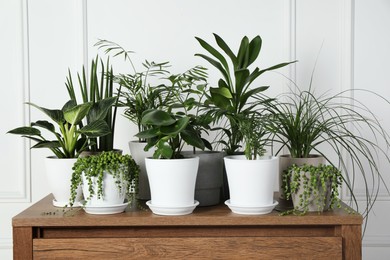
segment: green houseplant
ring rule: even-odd
[[[385,163],[390,163],[390,157],[379,144],[382,143],[385,147],[390,148],[389,136],[376,117],[367,106],[352,96],[355,91],[363,91],[367,94],[372,94],[389,103],[380,96],[370,91],[362,90],[348,90],[331,95],[316,95],[312,87],[312,78],[308,90],[300,90],[296,85],[296,90],[284,95],[279,101],[268,107],[273,116],[269,129],[274,135],[273,140],[280,143],[289,150],[290,154],[286,157],[291,165],[292,159],[301,160],[300,167],[303,163],[302,158],[322,156],[323,160],[316,165],[327,162],[344,172],[343,180],[357,209],[359,209],[357,200],[354,194],[354,187],[356,179],[362,177],[365,187],[366,206],[362,215],[367,216],[376,200],[380,183],[384,184],[382,175],[379,169],[379,155],[383,157]],[[366,129],[376,138],[374,142],[357,129]],[[333,159],[335,155],[337,159]]]
[[[244,141],[245,147],[244,155],[229,155],[224,158],[230,194],[230,199],[225,202],[234,213],[243,214],[266,214],[272,211],[278,202],[273,200],[273,193],[275,178],[278,173],[278,157],[265,155],[265,148],[268,144],[268,137],[269,133],[264,126],[269,117],[266,116],[261,113],[254,113],[250,118],[240,117],[236,118],[238,128],[242,135]]]
[[[337,207],[341,207],[339,195],[339,190],[342,183],[342,175],[340,170],[333,166],[321,164],[317,166],[309,165],[305,164],[300,167],[294,164],[285,171],[283,178],[283,188],[287,199],[292,199],[295,205],[294,209],[283,213],[284,214],[295,213],[293,214],[303,215],[310,211],[316,211],[320,212]]]
[[[115,95],[114,88],[113,71],[108,58],[105,64],[97,55],[96,58],[91,62],[89,79],[86,74],[86,68],[83,66],[81,75],[77,72],[77,78],[83,104],[88,103],[92,104],[90,111],[86,118],[87,125],[97,120],[104,120],[110,131],[107,135],[92,138],[90,141],[96,145],[90,146],[91,152],[104,151],[109,151],[114,149],[114,142],[115,124],[117,109],[117,105],[119,100],[118,97],[121,91],[120,87]],[[77,104],[77,97],[72,77],[70,70],[68,70],[68,76],[65,84],[70,98],[72,100]],[[100,109],[104,106],[104,110]],[[83,125],[81,121],[79,125]]]
[[[281,68],[293,62],[282,63],[263,69],[255,68],[251,71],[249,67],[258,59],[262,45],[262,40],[259,35],[250,40],[246,36],[242,38],[237,54],[235,54],[222,38],[214,33],[215,40],[218,46],[227,57],[221,54],[221,52],[199,37],[195,37],[200,44],[212,57],[202,54],[194,54],[201,57],[207,61],[221,72],[222,78],[219,79],[217,87],[211,87],[208,95],[206,104],[210,113],[217,122],[223,119],[227,119],[228,123],[226,127],[221,128],[226,136],[227,140],[220,139],[220,143],[224,145],[224,149],[228,155],[234,154],[240,147],[243,137],[239,129],[238,123],[236,119],[240,116],[248,116],[260,106],[269,102],[271,100],[262,94],[269,86],[261,86],[253,87],[255,80],[265,72]],[[230,66],[227,60],[230,60]]]
[[[152,61],[145,60],[142,64],[141,69],[136,67],[131,58],[132,51],[128,51],[116,43],[106,40],[100,40],[95,44],[101,49],[103,49],[106,54],[110,54],[115,57],[120,56],[124,58],[125,62],[130,65],[130,69],[124,73],[114,74],[114,82],[120,85],[122,89],[119,100],[118,106],[124,108],[124,116],[138,128],[138,132],[145,130],[147,126],[141,123],[142,117],[145,111],[152,109],[162,109],[170,104],[172,100],[164,85],[160,82],[168,82],[166,79],[169,74],[168,68],[170,66],[168,62],[163,62],[159,63]],[[146,140],[142,138],[138,138],[138,140],[131,140],[128,142],[131,155],[140,167],[138,199],[150,200],[150,189],[145,166],[145,158],[153,155],[153,148],[145,152]]]
[[[129,155],[122,155],[114,151],[103,152],[96,155],[92,155],[87,157],[79,157],[73,167],[74,171],[72,175],[71,186],[71,196],[69,202],[70,206],[73,206],[77,193],[77,187],[83,185],[83,192],[85,200],[85,209],[87,213],[98,214],[110,214],[122,212],[132,199],[132,195],[136,192],[139,167]],[[113,205],[118,207],[114,207],[108,211],[105,208]],[[127,203],[125,200],[127,197]]]
[[[46,171],[50,189],[54,196],[53,205],[61,207],[66,205],[70,195],[69,190],[71,175],[71,169],[79,154],[95,143],[89,141],[89,139],[109,134],[110,130],[104,121],[98,118],[88,124],[81,127],[81,121],[91,112],[92,103],[88,103],[77,105],[73,100],[69,100],[61,109],[49,109],[38,106],[32,103],[27,103],[40,110],[54,122],[52,123],[46,120],[40,120],[32,122],[30,126],[19,127],[9,131],[8,133],[17,134],[37,142],[32,148],[49,148],[55,156],[47,157],[45,161],[46,167]],[[55,139],[53,140],[45,137],[41,130],[51,133]],[[107,111],[107,107],[100,107],[99,111],[103,114]]]

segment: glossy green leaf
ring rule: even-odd
[[[201,138],[200,138],[198,134],[194,129],[188,128],[187,128],[180,133],[180,135],[187,144],[198,148],[203,150],[205,149],[205,145]]]
[[[151,128],[153,129],[148,129],[144,131],[140,132],[135,135],[136,137],[144,139],[148,139],[158,136],[159,130],[158,128]]]
[[[186,128],[189,122],[189,117],[182,117],[173,124],[166,126],[161,126],[160,131],[162,134],[170,136],[175,136]]]
[[[210,88],[210,93],[215,94],[217,94],[229,99],[231,99],[233,97],[232,94],[228,88],[224,87],[220,87],[218,88]]]
[[[111,133],[111,130],[107,124],[104,120],[98,120],[89,124],[78,130],[78,132],[82,133],[91,138],[94,138],[103,136],[107,135]]]
[[[233,64],[234,68],[238,67],[237,66],[237,58],[230,48],[222,38],[218,35],[214,33],[214,36],[216,41],[218,45],[230,58]]]
[[[249,55],[248,66],[252,64],[258,57],[262,46],[262,40],[260,36],[257,36],[250,42],[249,47]]]
[[[109,97],[95,102],[92,106],[87,116],[88,122],[92,122],[105,119],[109,110],[113,107],[117,100],[117,97]]]
[[[61,147],[60,143],[57,141],[50,141],[44,140],[39,142],[30,148],[48,148],[52,149],[53,148],[57,148]]]
[[[72,99],[70,100],[64,104],[64,105],[61,110],[63,111],[63,112],[71,109],[76,106],[77,106],[77,104],[75,100],[76,99]]]
[[[63,111],[61,110],[53,109],[55,110],[49,109],[45,109],[47,108],[40,107],[32,103],[28,102],[25,104],[28,104],[38,109],[44,113],[48,116],[55,122],[59,124],[63,124],[65,120],[64,118]]]
[[[236,71],[235,70],[236,86],[236,93],[239,97],[243,94],[243,90],[245,85],[247,81],[247,79],[249,75],[249,70],[247,69],[241,69]]]
[[[244,36],[242,40],[240,46],[237,56],[238,64],[237,68],[235,68],[235,70],[245,68],[248,66],[249,58],[249,41],[248,37]]]
[[[164,111],[160,110],[150,110],[152,111],[148,111],[143,115],[141,123],[147,125],[164,126],[168,126],[174,124],[176,121],[170,114]]]
[[[222,65],[217,61],[205,55],[201,54],[195,54],[195,56],[197,56],[201,57],[207,61],[212,65],[218,69],[222,74],[225,80],[229,82],[230,82],[230,78],[229,71],[226,71]]]
[[[51,132],[55,133],[55,128],[53,124],[45,120],[39,120],[39,121],[31,123],[31,126],[36,126],[49,130]]]
[[[64,117],[67,122],[72,125],[76,125],[80,123],[83,118],[87,115],[92,105],[92,103],[85,103],[73,107],[65,111],[64,112]]]
[[[7,133],[20,135],[31,136],[39,136],[41,135],[41,131],[40,130],[33,127],[29,127],[25,126],[27,127],[19,127],[9,131]]]
[[[219,60],[219,61],[223,66],[226,72],[229,72],[229,68],[228,64],[226,60],[220,52],[219,52],[213,47],[201,38],[195,37],[198,42],[199,42],[202,47],[212,55]]]

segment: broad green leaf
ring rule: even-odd
[[[104,120],[98,120],[89,124],[78,130],[78,132],[82,133],[91,138],[94,138],[103,136],[107,135],[111,133],[111,130],[107,124]]]
[[[225,87],[213,88],[211,86],[210,91],[210,93],[215,94],[217,94],[229,99],[231,99],[233,97],[232,94],[229,89]]]
[[[160,130],[161,134],[172,136],[175,136],[186,128],[189,122],[189,117],[182,117],[173,124],[166,126],[161,126]]]
[[[57,141],[50,141],[44,140],[39,142],[30,148],[57,148],[61,147],[60,143]]]
[[[250,42],[249,47],[249,55],[248,66],[252,64],[257,58],[260,52],[262,45],[262,40],[260,36],[257,36]]]
[[[65,104],[62,108],[61,110],[63,111],[63,112],[68,110],[76,106],[77,105],[76,101],[72,99],[73,100],[70,100],[67,102]]]
[[[247,69],[241,69],[236,71],[235,70],[236,86],[236,94],[239,96],[237,97],[241,97],[245,85],[249,76],[249,70]]]
[[[245,35],[242,40],[240,46],[237,56],[238,64],[237,68],[235,68],[235,70],[245,68],[248,66],[249,56],[248,58],[249,41],[247,37]]]
[[[202,140],[199,136],[196,131],[188,127],[188,128],[183,130],[180,134],[180,135],[184,141],[185,142],[189,145],[196,147],[200,149],[204,150],[205,146],[204,142]]]
[[[226,43],[221,37],[214,33],[214,36],[216,41],[218,45],[230,58],[233,64],[234,68],[238,67],[237,66],[237,57],[235,55]]]
[[[227,98],[223,96],[218,93],[216,93],[210,92],[211,96],[209,100],[211,101],[211,103],[218,107],[222,109],[228,109],[231,105],[230,99]]]
[[[152,110],[145,113],[142,118],[141,123],[147,125],[164,126],[168,126],[174,124],[176,121],[170,114],[164,111],[160,110]]]
[[[226,60],[220,52],[219,52],[213,47],[201,38],[195,37],[196,39],[200,44],[203,48],[220,61],[224,68],[227,73],[229,73],[229,68],[228,64]]]
[[[91,108],[87,116],[88,122],[93,122],[99,120],[105,119],[110,108],[114,107],[113,106],[116,102],[117,101],[117,97],[108,97],[94,103]]]
[[[36,126],[49,130],[51,132],[55,133],[55,128],[53,124],[47,121],[43,120],[39,120],[39,121],[31,123],[31,126]]]
[[[72,125],[77,125],[88,113],[92,105],[92,103],[88,102],[90,103],[86,103],[75,106],[72,108],[68,110],[64,111],[64,117],[67,122]]]
[[[151,128],[153,129],[148,129],[144,131],[140,132],[135,135],[136,137],[144,139],[148,139],[158,136],[159,132],[159,129],[157,128]]]
[[[40,110],[48,116],[55,122],[58,124],[63,124],[65,120],[64,117],[62,110],[56,110],[48,109],[41,107],[38,106],[32,103],[28,102],[26,104],[30,105]]]
[[[195,54],[195,56],[197,56],[201,57],[206,60],[212,65],[218,69],[222,74],[226,81],[228,82],[232,81],[230,79],[230,72],[225,70],[223,66],[217,61],[205,55],[201,54]]]
[[[9,131],[7,133],[20,135],[31,136],[40,136],[41,134],[40,130],[33,127],[29,127],[25,126],[27,127],[19,127]]]
[[[153,158],[159,158],[159,157],[167,159],[171,159],[173,155],[173,151],[171,147],[170,147],[165,139],[160,139],[156,145],[156,150],[153,156]]]

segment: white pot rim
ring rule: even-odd
[[[193,160],[199,158],[198,156],[192,156],[190,157],[186,157],[178,159],[155,159],[151,157],[146,157],[145,160],[156,161],[168,161],[166,162],[173,161],[178,161]]]
[[[54,156],[47,156],[46,159],[50,159],[57,160],[55,159],[62,160],[77,160],[77,158],[57,158],[59,157],[52,155]]]
[[[276,156],[265,156],[258,158],[260,159],[254,160],[250,160],[246,159],[245,155],[230,155],[223,158],[226,160],[236,160],[252,162],[263,161],[272,161],[277,160],[280,158]]]

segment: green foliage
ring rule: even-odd
[[[48,148],[59,158],[76,158],[80,153],[88,148],[94,142],[88,142],[88,138],[92,138],[106,135],[110,133],[110,130],[105,122],[99,118],[84,126],[81,123],[84,118],[88,116],[93,106],[94,105],[90,102],[79,105],[77,105],[72,99],[64,105],[62,109],[49,109],[38,106],[32,103],[26,103],[38,109],[48,116],[58,127],[60,132],[58,132],[53,124],[45,120],[39,120],[35,122],[32,122],[30,126],[23,127],[19,127],[9,131],[8,133],[20,135],[37,142],[32,148]],[[45,138],[39,128],[43,129],[51,133],[55,136],[56,140],[49,140]]]
[[[267,137],[269,134],[264,126],[264,121],[266,121],[268,117],[264,117],[254,114],[249,118],[245,118],[238,120],[239,128],[242,135],[245,146],[244,153],[248,160],[255,160],[259,157],[263,156],[266,152],[265,147],[268,143],[267,141],[268,139]]]
[[[265,69],[256,68],[250,71],[249,66],[255,62],[259,56],[262,45],[262,40],[260,36],[257,36],[250,41],[246,36],[242,38],[238,52],[235,54],[221,37],[214,33],[215,40],[219,48],[225,53],[226,57],[220,52],[205,41],[197,37],[196,38],[200,44],[211,56],[200,54],[194,54],[203,58],[220,71],[222,77],[218,82],[218,86],[211,88],[208,95],[206,104],[210,109],[209,113],[218,121],[223,118],[227,119],[229,126],[221,129],[227,137],[227,142],[223,140],[221,142],[225,147],[226,153],[232,154],[240,148],[240,142],[244,139],[239,129],[239,123],[236,118],[244,118],[250,115],[260,107],[270,102],[270,99],[262,95],[262,92],[269,88],[266,86],[259,86],[252,88],[252,84],[260,76],[267,71],[269,71],[284,67],[292,62],[281,63]],[[231,68],[226,59],[230,59]]]
[[[137,188],[139,171],[139,167],[135,162],[130,155],[121,155],[119,152],[111,151],[106,152],[104,151],[96,155],[85,157],[79,157],[74,165],[71,183],[71,196],[69,204],[73,205],[77,195],[77,189],[83,182],[82,178],[83,174],[88,182],[90,197],[84,199],[88,201],[95,195],[99,198],[104,198],[103,189],[103,180],[104,174],[111,174],[116,181],[117,186],[120,192],[124,188],[126,188],[126,194],[130,202],[134,190],[137,194]],[[96,195],[93,183],[95,177],[98,189]]]
[[[86,119],[88,125],[97,120],[104,120],[110,130],[108,135],[103,136],[97,136],[91,139],[91,142],[97,144],[91,147],[91,151],[109,151],[113,149],[116,115],[118,100],[121,91],[119,87],[117,94],[114,94],[114,88],[113,71],[108,58],[105,64],[98,56],[91,62],[89,79],[86,74],[86,68],[83,66],[81,75],[77,73],[78,84],[82,99],[80,103],[93,103],[89,113]],[[71,73],[68,69],[68,76],[65,84],[67,88],[69,96],[73,101],[77,103],[77,98]],[[83,126],[81,122],[79,126]]]
[[[321,164],[318,166],[304,164],[303,166],[298,166],[294,164],[287,169],[283,174],[283,189],[288,200],[294,194],[298,195],[299,200],[297,205],[294,204],[294,209],[283,214],[295,213],[293,214],[303,215],[307,213],[310,205],[316,206],[318,212],[322,212],[323,210],[332,209],[336,207],[340,208],[341,206],[339,196],[339,189],[343,181],[341,171],[331,165],[325,165]]]
[[[332,95],[315,95],[310,82],[309,90],[301,91],[296,85],[296,92],[292,91],[288,94],[281,96],[280,100],[267,107],[273,118],[267,127],[274,135],[273,140],[282,144],[281,148],[287,147],[292,157],[301,158],[307,157],[314,152],[325,157],[328,162],[343,170],[345,174],[343,180],[350,192],[355,205],[358,211],[359,207],[353,191],[355,181],[359,174],[365,184],[366,206],[363,215],[367,216],[377,198],[381,182],[387,188],[383,180],[382,174],[379,170],[379,155],[383,164],[390,164],[390,157],[386,151],[390,146],[390,137],[378,119],[368,107],[354,97],[355,92],[362,91],[367,95],[372,95],[385,102],[390,102],[373,92],[364,90],[348,90]],[[335,155],[338,161],[334,162],[328,157]],[[331,153],[323,153],[325,147],[330,148]],[[374,140],[364,137],[372,134]],[[359,130],[364,129],[369,131],[364,134]]]

